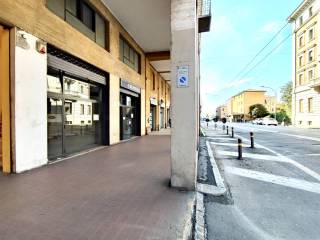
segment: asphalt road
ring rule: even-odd
[[[221,123],[216,131],[212,122],[208,128],[204,127],[207,138],[210,142],[217,162],[228,189],[228,194],[222,197],[205,196],[206,222],[208,230],[208,239],[217,240],[249,240],[257,239],[276,240],[280,239],[297,240],[320,240],[320,129],[298,129],[290,127],[281,127],[260,126],[238,123],[226,124],[235,128],[236,139],[233,139],[221,130]],[[244,140],[243,160],[237,160],[237,138]],[[252,149],[248,147],[249,131],[254,133],[256,148]]]

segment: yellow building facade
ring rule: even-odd
[[[260,104],[265,105],[266,102],[265,91],[261,90],[246,90],[232,97],[232,100],[228,100],[231,102],[232,110],[232,117],[233,121],[246,121],[250,120],[249,110],[250,106],[254,105],[255,104]]]
[[[292,119],[293,124],[298,127],[320,127],[320,96],[319,55],[319,19],[320,1],[317,0],[309,1],[304,0],[301,4],[291,15],[288,20],[293,25],[293,42],[292,46],[293,52],[293,57],[292,61],[293,69],[292,78],[293,88]]]

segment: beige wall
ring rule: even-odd
[[[320,95],[319,64],[318,60],[319,48],[319,12],[317,11],[313,17],[306,19],[302,26],[297,25],[294,40],[294,44],[293,48],[295,52],[293,59],[295,66],[293,82],[293,103],[292,116],[293,124],[298,127],[309,128],[316,128],[320,127]],[[314,50],[313,61],[308,61],[308,54],[310,49]],[[309,37],[309,30],[313,28],[314,30],[314,38],[310,40]],[[309,71],[313,69],[313,78],[309,79]],[[309,110],[309,99],[312,99],[312,108]],[[299,59],[302,55],[303,60],[301,67]],[[300,108],[300,101],[303,106],[302,111]],[[301,36],[303,40],[300,46],[300,40]]]
[[[146,115],[145,113],[146,129],[147,133],[151,132],[151,127],[149,123],[150,109],[150,98],[153,98],[157,100],[158,104],[156,108],[156,128],[159,129],[160,125],[160,104],[159,104],[161,100],[165,103],[165,109],[166,109],[170,108],[171,91],[171,87],[150,64],[148,60],[146,60],[146,100],[145,107]],[[153,73],[155,77],[155,89],[153,89]],[[167,111],[165,110],[165,120],[167,119]],[[162,87],[164,88],[162,91]]]

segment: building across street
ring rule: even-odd
[[[292,24],[293,30],[292,46],[293,58],[292,60],[293,72],[292,76],[293,88],[292,121],[295,126],[309,128],[320,128],[320,86],[319,63],[319,20],[320,0],[304,0],[290,16],[287,20]]]

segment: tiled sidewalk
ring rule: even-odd
[[[170,136],[146,136],[124,143],[102,149],[58,163],[18,175],[0,176],[0,240],[14,240],[18,239],[29,240],[74,239],[110,240],[117,239],[122,240],[155,239],[178,239],[178,234],[182,231],[185,218],[189,210],[188,205],[193,199],[193,193],[175,190],[168,187],[170,172]]]

